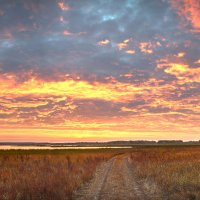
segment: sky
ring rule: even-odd
[[[58,1],[54,0],[0,0],[0,141],[72,142],[81,141],[139,140],[156,140],[167,139],[200,140],[200,0],[73,0]]]

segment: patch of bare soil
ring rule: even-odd
[[[93,179],[88,183],[84,185],[79,190],[75,192],[73,196],[73,200],[147,200],[160,199],[157,197],[153,197],[146,192],[149,192],[145,188],[144,184],[137,180],[137,178],[134,174],[133,167],[128,156],[126,155],[121,155],[113,158],[99,166],[97,170]]]

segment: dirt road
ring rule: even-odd
[[[73,198],[75,200],[148,200],[152,199],[145,193],[143,188],[141,184],[137,180],[133,172],[133,167],[130,163],[130,158],[126,155],[121,155],[115,157],[104,163],[98,168],[93,179],[79,190],[75,194]],[[152,198],[155,199],[157,198]]]

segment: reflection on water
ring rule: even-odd
[[[4,150],[17,149],[27,150],[34,149],[45,149],[43,150],[48,149],[94,149],[109,148],[115,148],[113,149],[120,148],[133,148],[130,146],[118,146],[104,147],[103,146],[101,147],[90,146],[90,147],[85,146],[87,147],[73,146],[64,146],[60,147],[56,146],[25,146],[9,145],[0,145],[0,150]]]

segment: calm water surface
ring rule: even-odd
[[[18,149],[28,150],[33,149],[94,149],[109,148],[115,149],[118,148],[133,148],[130,146],[125,146],[127,147],[122,146],[118,146],[106,147],[91,147],[93,146],[87,147],[71,146],[56,147],[54,146],[25,146],[9,145],[0,145],[0,150]]]

